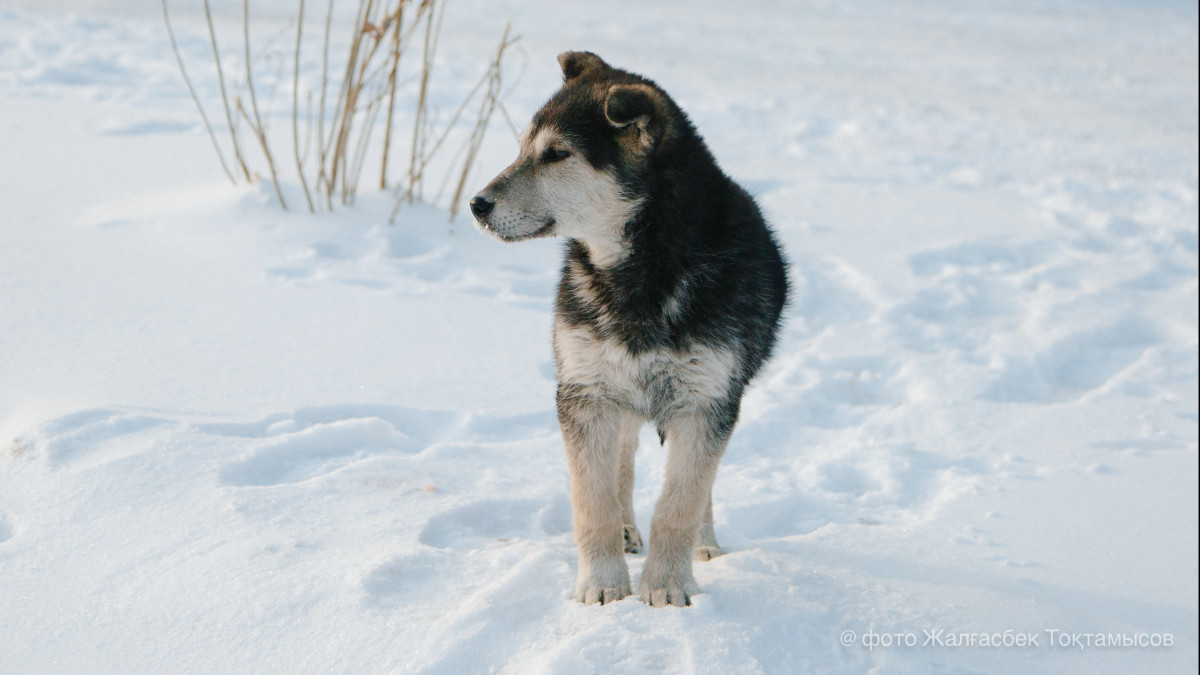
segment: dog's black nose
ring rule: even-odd
[[[476,218],[483,218],[493,210],[495,203],[482,195],[475,195],[470,202],[470,207],[472,212]]]

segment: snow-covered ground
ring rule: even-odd
[[[715,486],[716,533],[729,553],[695,570],[702,592],[692,608],[653,610],[632,599],[598,608],[569,600],[575,567],[566,473],[554,412],[549,330],[559,244],[500,245],[437,206],[406,206],[390,227],[391,196],[370,191],[353,207],[317,217],[280,211],[268,184],[234,188],[224,179],[175,65],[156,3],[13,0],[0,16],[0,673],[193,672],[1196,672],[1197,658],[1198,252],[1197,5],[1186,2],[1081,1],[715,2],[641,4],[451,1],[439,63],[442,84],[471,84],[508,19],[521,36],[523,73],[507,107],[522,121],[558,86],[557,52],[583,48],[657,80],[688,110],[726,170],[758,196],[791,256],[795,292],[778,356],[754,387]],[[201,95],[216,99],[199,4],[176,2],[176,31]],[[661,481],[664,452],[646,429],[634,501],[645,528]],[[513,136],[497,123],[475,169],[479,187],[515,155]],[[255,31],[265,41],[285,24],[292,2],[255,2]],[[239,2],[217,2],[218,24],[235,36]],[[299,182],[285,172],[285,193],[299,203]],[[630,558],[635,582],[645,557]]]

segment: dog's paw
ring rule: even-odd
[[[670,585],[658,588],[642,584],[640,591],[640,597],[641,601],[653,607],[661,608],[671,605],[682,607],[689,606],[692,593],[682,585]]]
[[[586,588],[584,595],[580,601],[585,604],[598,604],[603,605],[618,601],[630,595],[631,591],[629,587],[619,588],[621,587],[595,588]]]
[[[624,552],[631,554],[637,554],[641,552],[643,548],[643,540],[636,526],[632,524],[628,524],[624,526],[624,542],[625,540]]]
[[[585,604],[606,604],[621,600],[632,593],[629,573],[623,557],[619,556],[597,560],[580,571],[574,594],[575,600]]]
[[[706,562],[723,554],[722,549],[716,545],[697,545],[693,550],[693,556],[696,561]]]
[[[690,597],[698,592],[698,588],[691,578],[690,570],[679,569],[669,573],[648,562],[639,585],[639,592],[641,601],[655,607],[664,607],[671,605],[683,607],[690,605]]]

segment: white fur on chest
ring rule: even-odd
[[[587,328],[570,326],[560,319],[555,321],[554,342],[560,384],[579,385],[622,402],[644,417],[658,419],[693,410],[707,403],[722,399],[728,394],[737,356],[730,350],[696,345],[685,351],[662,349],[634,355],[618,341],[599,339]]]

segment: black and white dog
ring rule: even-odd
[[[651,420],[669,447],[664,486],[651,521],[648,555],[638,589],[642,600],[655,606],[688,605],[696,590],[691,559],[707,560],[721,553],[713,531],[711,493],[718,465],[737,420],[743,391],[772,351],[787,293],[787,277],[783,255],[752,197],[722,172],[688,118],[662,89],[643,77],[612,67],[590,52],[568,52],[559,56],[564,84],[536,115],[521,139],[519,158],[470,200],[470,207],[481,229],[506,242],[557,235],[568,240],[555,309],[554,348],[558,377],[557,408],[570,470],[574,528],[580,559],[575,598],[584,603],[613,602],[632,593],[625,553],[642,549],[631,497],[639,428]]]

